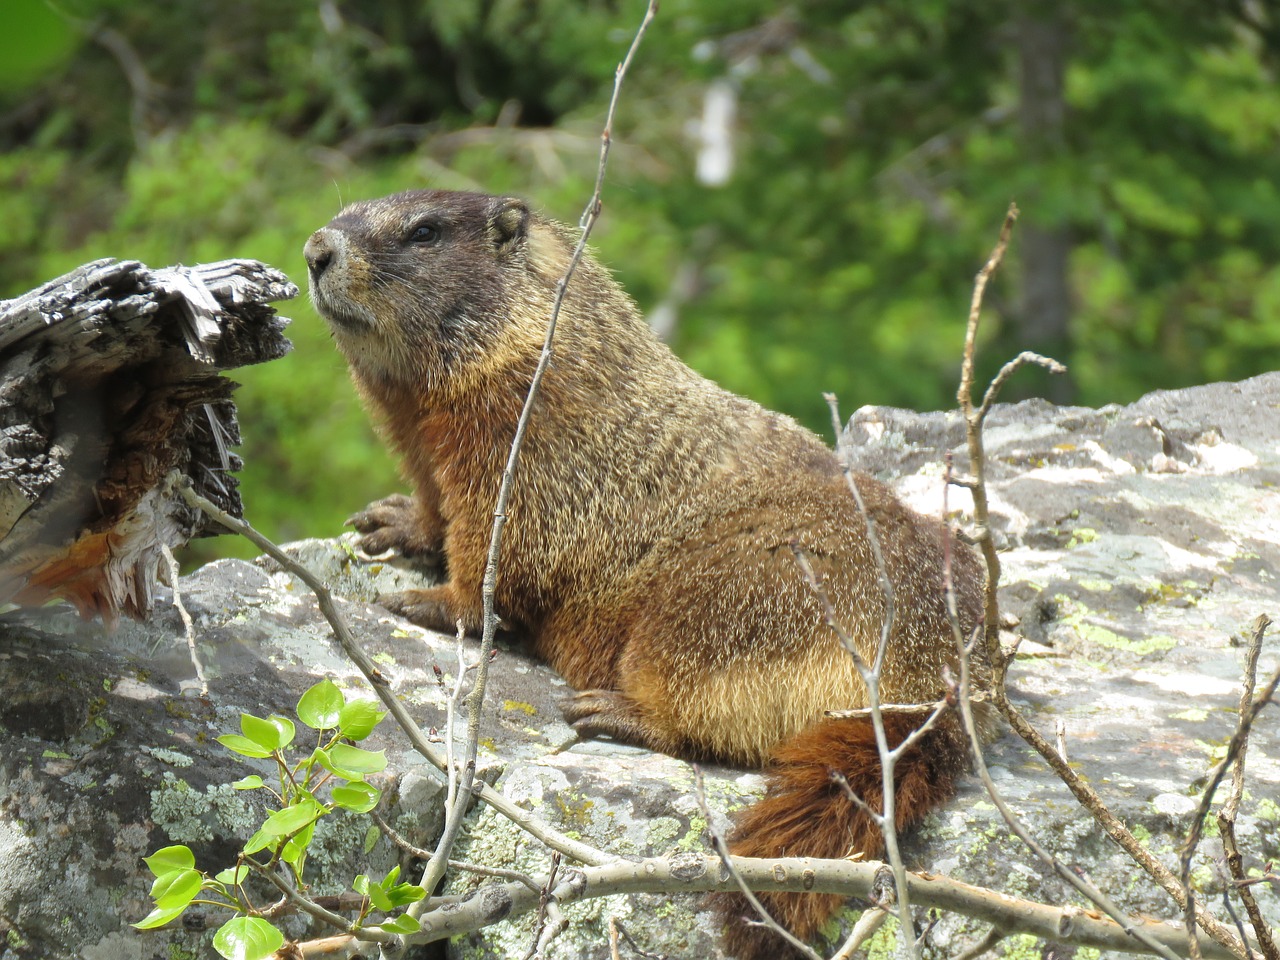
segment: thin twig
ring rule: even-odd
[[[1009,238],[1018,214],[1016,205],[1011,203],[993,252],[977,275],[968,320],[957,399],[966,422],[967,443],[969,454],[976,539],[987,569],[984,622],[985,646],[992,674],[990,686],[993,703],[1015,732],[1037,751],[1097,822],[1182,908],[1186,908],[1187,894],[1177,877],[1138,842],[1131,832],[1112,814],[1092,787],[1060,756],[1054,747],[1027,721],[1008,699],[1006,685],[1007,670],[1011,659],[1000,649],[997,587],[1000,580],[1000,562],[991,533],[989,507],[986,488],[982,420],[972,400],[977,334],[984,290],[1007,249]],[[1231,930],[1202,910],[1197,923],[1216,941],[1241,960],[1249,960],[1248,948]],[[989,389],[983,403],[994,397]]]
[[[976,960],[992,950],[1006,935],[1005,931],[997,926],[992,926],[982,939],[956,958],[954,960]]]
[[[445,826],[434,857],[424,869],[423,885],[431,890],[443,874],[445,865],[460,830],[474,779],[485,688],[498,620],[495,603],[503,531],[507,520],[508,504],[516,475],[522,446],[541,383],[552,356],[554,335],[567,288],[584,254],[587,242],[602,208],[601,197],[611,141],[613,124],[623,81],[634,56],[657,10],[657,0],[650,0],[645,15],[623,60],[616,69],[613,89],[601,138],[601,148],[594,191],[580,222],[581,233],[565,271],[558,283],[546,329],[542,352],[532,378],[510,447],[494,509],[491,533],[482,586],[483,625],[477,672],[468,701],[468,727],[459,791],[455,802],[447,808]],[[428,906],[424,900],[410,906],[408,913],[416,919]]]
[[[1067,372],[1066,366],[1054,359],[1029,351],[1024,351],[1005,364],[989,384],[977,413],[979,423],[983,422],[994,404],[1001,390],[1010,377],[1022,367],[1028,365],[1038,365],[1053,374],[1061,375]]]
[[[552,892],[556,888],[560,865],[560,854],[553,854],[547,879],[539,891],[539,906],[534,926],[533,943],[523,960],[532,960],[543,957],[550,942],[564,930],[567,925]]]
[[[891,915],[891,911],[877,905],[864,910],[845,941],[830,958],[830,960],[850,960],[856,952],[875,935]]]
[[[875,819],[884,841],[886,857],[892,869],[897,889],[895,900],[901,935],[909,957],[919,957],[911,914],[910,893],[906,885],[906,871],[898,843],[896,808],[896,761],[910,745],[906,740],[894,750],[890,749],[880,704],[880,682],[894,624],[896,609],[895,591],[888,571],[876,525],[861,494],[852,465],[852,456],[846,442],[836,394],[825,393],[835,435],[837,456],[848,487],[865,525],[867,538],[877,575],[877,584],[884,603],[884,613],[872,668],[868,672],[862,665],[858,668],[867,689],[873,731],[881,759],[882,797],[882,815]],[[925,730],[913,733],[907,740],[914,744],[937,721],[940,711],[935,711],[924,725]],[[855,666],[861,662],[854,657]]]
[[[989,773],[981,747],[979,732],[966,696],[970,685],[969,650],[960,637],[957,622],[955,631],[960,662],[960,678],[957,698],[970,744],[976,770],[990,798],[1011,831],[1056,874],[1106,913],[1129,934],[1141,942],[1151,951],[1169,960],[1179,960],[1177,953],[1149,936],[1108,897],[1076,872],[1065,865],[1038,843],[1022,825],[1020,820],[1005,803]]]
[[[1280,680],[1279,667],[1255,700],[1257,668],[1265,634],[1271,622],[1267,616],[1261,615],[1253,622],[1243,673],[1243,686],[1238,709],[1238,724],[1227,752],[1206,789],[1181,857],[1182,879],[1187,891],[1186,923],[1189,930],[1194,930],[1194,903],[1189,886],[1190,860],[1199,836],[1202,819],[1228,764],[1233,767],[1232,786],[1217,818],[1225,854],[1227,871],[1238,891],[1256,936],[1259,948],[1266,960],[1280,960],[1280,950],[1248,884],[1240,884],[1245,878],[1242,858],[1235,835],[1235,822],[1244,787],[1244,771],[1250,727],[1258,712],[1270,701]],[[1230,911],[1230,899],[1224,890],[1224,903]],[[1238,744],[1234,762],[1230,760],[1232,748]],[[1192,945],[1192,958],[1196,958],[1196,947]],[[1238,928],[1242,926],[1231,910]]]
[[[324,908],[301,893],[288,881],[275,871],[250,858],[243,858],[240,862],[248,866],[251,870],[271,883],[292,903],[300,910],[311,916],[363,940],[386,944],[396,943],[396,936],[381,930],[361,928],[357,931],[349,919]]]
[[[184,625],[184,633],[189,653],[200,687],[200,697],[208,698],[208,682],[198,652],[193,621],[182,600],[180,588],[180,567],[169,546],[161,543],[161,552],[167,566],[173,605],[177,610]]]
[[[340,613],[326,584],[313,573],[248,524],[230,515],[194,491],[189,483],[179,476],[174,488],[188,504],[201,510],[228,530],[243,536],[278,563],[287,572],[301,580],[316,596],[318,606],[346,655],[362,673],[379,699],[405,734],[413,748],[443,776],[446,765],[443,753],[434,746],[392,690],[388,681],[359,644],[346,620]],[[511,801],[498,791],[480,781],[474,792],[476,796],[499,813],[548,846],[582,863],[602,865],[616,858],[563,834]]]

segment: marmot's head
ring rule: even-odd
[[[523,355],[529,342],[540,342],[535,317],[545,326],[548,301],[569,254],[558,226],[536,216],[521,199],[425,189],[352,204],[308,239],[303,251],[309,267],[311,296],[357,376],[371,382],[433,390],[455,378],[503,363],[513,346]]]

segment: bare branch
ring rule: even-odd
[[[1238,725],[1228,745],[1226,754],[1213,771],[1194,815],[1187,839],[1180,854],[1180,879],[1186,892],[1185,914],[1187,930],[1195,930],[1195,901],[1190,890],[1190,866],[1192,857],[1200,839],[1203,823],[1218,787],[1228,769],[1233,769],[1232,788],[1217,818],[1221,830],[1229,874],[1235,882],[1244,879],[1241,856],[1235,838],[1235,817],[1243,791],[1244,765],[1250,729],[1258,713],[1270,702],[1280,681],[1279,667],[1255,699],[1256,673],[1264,636],[1271,622],[1267,616],[1261,615],[1253,622],[1243,675],[1243,687],[1238,710]],[[1267,960],[1277,960],[1280,956],[1268,925],[1262,916],[1251,890],[1246,885],[1237,887],[1258,940],[1259,946]],[[1191,944],[1193,960],[1198,960],[1195,944]],[[1231,909],[1227,898],[1224,903]]]
[[[1028,365],[1037,365],[1054,374],[1066,374],[1067,367],[1055,359],[1029,351],[1024,351],[1005,364],[989,384],[977,413],[978,422],[983,421],[996,401],[1000,391],[1013,374],[1022,367]]]
[[[255,873],[264,878],[277,888],[291,904],[295,905],[299,910],[336,928],[358,937],[363,940],[383,944],[392,944],[396,942],[396,935],[380,930],[362,928],[357,932],[350,920],[323,907],[301,893],[276,871],[250,858],[243,858],[239,861],[247,866]]]
[[[1092,787],[1061,757],[1056,749],[1026,720],[1007,698],[1006,677],[1010,660],[1000,648],[997,590],[1000,578],[1000,562],[990,530],[990,515],[986,490],[981,411],[973,407],[972,397],[976,338],[984,289],[1004,254],[1018,212],[1015,204],[1011,204],[993,252],[976,278],[966,334],[961,380],[957,398],[966,422],[977,540],[987,569],[984,624],[985,646],[992,672],[991,687],[993,702],[1017,734],[1036,750],[1113,840],[1185,909],[1189,897],[1179,879],[1136,840],[1130,831],[1112,814]],[[1210,936],[1240,960],[1250,958],[1249,948],[1226,926],[1201,910],[1198,923]],[[966,713],[966,724],[971,724],[971,715]]]
[[[193,621],[182,600],[179,582],[180,578],[180,566],[168,544],[160,543],[160,550],[165,563],[174,606],[179,614],[184,626],[184,635],[200,689],[200,697],[208,698],[208,684],[197,648]]]
[[[987,792],[1009,829],[1056,874],[1111,917],[1128,933],[1153,952],[1169,960],[1179,960],[1178,954],[1169,947],[1148,936],[1141,928],[1140,922],[1130,918],[1108,897],[1076,872],[1065,865],[1038,843],[1022,825],[1019,819],[1004,801],[990,776],[981,747],[981,741],[971,707],[966,698],[970,682],[969,652],[963,644],[958,644],[961,675],[959,685],[958,700],[966,731],[969,737],[975,768]]]
[[[508,504],[518,468],[520,453],[541,383],[552,356],[554,335],[567,288],[585,251],[587,242],[602,207],[601,198],[615,115],[623,81],[634,56],[656,12],[658,0],[650,0],[645,16],[624,59],[616,69],[614,87],[601,137],[601,148],[594,191],[580,222],[581,234],[563,276],[558,281],[540,358],[532,377],[523,408],[517,422],[494,508],[492,529],[482,585],[483,626],[477,671],[468,701],[468,724],[459,795],[447,809],[445,827],[434,857],[425,870],[423,882],[429,889],[438,882],[461,827],[469,795],[472,791],[480,731],[484,694],[498,620],[495,603],[503,529],[506,525]],[[417,919],[427,907],[424,900],[410,906],[408,913]]]
[[[1009,207],[996,244],[990,256],[975,278],[963,352],[962,378],[957,395],[959,405],[966,414],[972,409],[972,391],[977,334],[982,303],[987,284],[1002,260],[1007,249],[1013,227],[1020,213],[1015,203],[1011,203]]]
[[[445,758],[413,719],[372,660],[359,644],[345,619],[340,613],[326,584],[247,523],[231,516],[194,492],[185,478],[179,478],[175,488],[187,503],[201,510],[225,527],[249,540],[307,586],[316,595],[319,608],[346,654],[362,673],[379,699],[406,735],[414,749],[438,771],[446,770]],[[557,831],[483,782],[478,780],[472,793],[496,811],[550,847],[582,863],[599,865],[612,861],[613,857]]]
[[[940,876],[907,873],[912,900],[920,906],[954,911],[1000,927],[1009,935],[1020,933],[1085,947],[1141,953],[1151,951],[1112,920],[1072,907],[1058,908],[989,891]],[[568,870],[553,892],[562,906],[602,896],[638,893],[738,892],[737,882],[717,855],[688,853],[666,858],[649,858]],[[732,857],[730,862],[740,878],[752,889],[774,892],[802,892],[827,893],[870,898],[884,863],[802,858],[765,859]],[[536,911],[541,895],[518,883],[484,886],[465,901],[450,903],[424,913],[422,932],[404,938],[411,943],[429,942],[468,933],[488,925],[496,914],[508,919]],[[1178,955],[1186,952],[1187,938],[1180,926],[1151,921],[1136,924],[1141,933]],[[1228,960],[1230,952],[1203,936],[1200,941],[1206,960]]]

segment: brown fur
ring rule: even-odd
[[[768,771],[766,795],[740,818],[730,842],[732,852],[746,857],[798,856],[842,858],[855,851],[870,860],[883,855],[884,841],[876,825],[848,799],[843,787],[830,776],[834,771],[844,775],[850,789],[870,807],[883,813],[882,773],[874,732],[865,720],[827,720],[777,750]],[[966,753],[962,732],[955,721],[944,721],[914,746],[895,765],[895,825],[901,831],[952,796],[955,778],[965,765]],[[727,922],[726,947],[740,960],[789,960],[802,955],[778,936],[740,922],[741,918],[756,919],[755,911],[741,894],[720,894],[709,898]],[[759,894],[757,898],[775,920],[803,939],[812,939],[844,900],[838,895]],[[921,716],[885,715],[888,746],[894,749],[921,722]]]
[[[873,657],[885,609],[865,526],[833,452],[797,423],[719,388],[687,368],[653,335],[633,304],[603,268],[587,257],[568,289],[551,364],[533,412],[509,506],[495,606],[507,623],[529,634],[535,649],[579,691],[565,712],[582,736],[607,735],[679,756],[761,767],[777,752],[767,797],[740,822],[734,850],[762,855],[843,856],[880,850],[866,819],[830,787],[827,768],[840,769],[871,802],[878,802],[879,769],[866,723],[822,721],[824,710],[864,706],[866,689],[797,568],[790,544],[804,548],[864,657]],[[307,243],[313,297],[349,362],[356,383],[403,459],[416,497],[382,500],[354,519],[370,548],[443,553],[448,577],[442,586],[387,598],[388,605],[427,626],[452,631],[456,620],[478,630],[482,576],[496,495],[516,422],[538,358],[555,288],[573,247],[569,232],[512,199],[421,190],[350,206]],[[862,476],[857,481],[881,540],[897,608],[880,690],[886,702],[930,702],[944,692],[943,669],[956,659],[943,603],[944,527],[905,508],[878,482]],[[899,820],[912,822],[946,797],[965,750],[955,737],[939,733],[903,765]],[[980,610],[980,573],[971,551],[950,544],[963,630],[972,629]],[[813,937],[839,899],[793,896],[772,898],[802,937]],[[742,925],[730,898],[731,944],[745,958],[773,956],[769,936]]]

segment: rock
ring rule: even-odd
[[[1280,373],[1248,381],[1152,395],[1128,407],[1058,408],[1036,401],[994,409],[986,436],[1005,574],[1001,601],[1036,655],[1020,657],[1011,670],[1011,692],[1035,725],[1052,737],[1060,723],[1070,759],[1144,842],[1172,868],[1208,771],[1234,728],[1245,630],[1259,613],[1280,614]],[[201,699],[179,620],[162,590],[153,619],[108,633],[58,608],[0,616],[0,846],[0,958],[85,956],[99,960],[208,954],[208,931],[183,927],[138,933],[126,925],[148,913],[150,876],[138,858],[170,842],[190,843],[202,868],[221,870],[253,827],[254,797],[225,787],[250,771],[212,739],[238,728],[238,713],[287,713],[316,678],[330,676],[353,696],[370,693],[330,636],[308,591],[272,566],[220,560],[181,580],[211,689]],[[567,688],[553,673],[504,642],[491,671],[479,772],[502,792],[565,832],[625,857],[705,849],[705,819],[693,797],[693,770],[681,761],[603,742],[575,743],[556,706]],[[444,697],[433,664],[451,681],[457,669],[456,641],[409,626],[369,603],[378,593],[405,588],[416,574],[390,563],[358,564],[345,541],[309,541],[291,548],[330,581],[364,646],[424,728],[442,727]],[[1098,829],[1034,753],[1007,733],[985,753],[998,787],[1039,840],[1133,911],[1177,920],[1176,908]],[[1079,903],[1009,832],[972,776],[957,798],[907,839],[907,865],[1053,904]],[[958,416],[864,407],[850,421],[848,435],[858,467],[891,480],[919,510],[942,509],[942,453],[952,451],[958,473],[968,470]],[[608,957],[607,920],[615,917],[643,950],[675,958],[718,957],[715,927],[694,896],[622,895],[565,908],[571,928],[556,940],[551,955],[568,960]],[[1280,723],[1271,707],[1260,715],[1249,749],[1246,798],[1237,827],[1249,868],[1280,857]],[[375,737],[388,754],[392,825],[429,847],[440,827],[440,781],[385,721]],[[317,892],[338,893],[359,871],[378,876],[401,858],[383,838],[364,857],[365,820],[335,815],[314,859]],[[474,809],[454,857],[542,875],[551,854],[489,809]],[[510,919],[439,949],[456,958],[524,956],[533,942],[533,916]],[[717,830],[761,788],[757,774],[710,769],[705,786]],[[955,956],[985,932],[980,924],[949,915],[929,930],[935,956]],[[1210,835],[1194,861],[1193,880],[1208,900],[1220,902],[1219,841]],[[463,894],[488,880],[451,872],[446,893]],[[1280,921],[1275,894],[1256,887],[1271,922]],[[1259,672],[1275,669],[1277,643],[1269,639]],[[872,949],[893,955],[890,923]],[[1040,955],[1043,948],[1016,938],[1005,947]],[[968,507],[953,488],[949,509]]]

